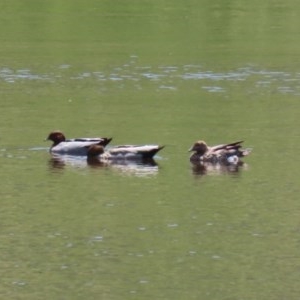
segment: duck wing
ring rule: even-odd
[[[248,155],[250,154],[252,150],[251,148],[243,149],[242,150],[242,145],[243,141],[239,141],[233,143],[215,146],[213,147],[212,148],[210,153],[213,155],[215,154],[216,155],[221,156],[219,155],[233,156],[243,157]]]
[[[153,158],[154,155],[159,151],[164,148],[164,146],[154,145],[144,145],[140,146],[136,145],[120,145],[122,146],[118,146],[111,148],[108,150],[111,155],[111,157],[120,158],[122,157],[128,159],[146,159]]]
[[[214,152],[217,151],[222,150],[226,150],[239,149],[240,148],[242,143],[244,142],[242,141],[237,141],[239,142],[235,142],[227,144],[223,144],[210,147],[210,151]]]
[[[87,141],[89,140],[82,141],[74,139],[68,141],[62,142],[55,146],[51,148],[51,152],[54,153],[62,154],[75,155],[87,155],[87,153],[89,146],[94,145],[98,145],[104,141],[95,140]]]
[[[78,138],[68,139],[64,142],[83,142],[90,143],[88,142],[96,143],[100,145],[105,146],[111,142],[112,138],[108,138],[104,137],[105,138],[99,137],[96,138]],[[88,144],[87,145],[88,147]]]

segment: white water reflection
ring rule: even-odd
[[[9,83],[13,83],[17,81],[26,80],[50,80],[52,81],[51,77],[49,75],[41,74],[36,74],[32,73],[29,69],[13,70],[8,68],[4,68],[0,69],[0,79],[1,79]]]
[[[217,86],[203,86],[202,88],[210,92],[219,92],[217,93],[221,92],[225,92],[226,90],[224,88]]]
[[[210,175],[217,175],[232,174],[230,175],[236,174],[236,175],[242,170],[240,169],[247,170],[248,166],[246,163],[242,162],[236,165],[228,164],[229,165],[218,163],[192,163],[192,170],[193,174],[197,176]]]
[[[124,159],[116,161],[102,161],[96,158],[86,159],[86,156],[82,156],[60,155],[56,154],[52,155],[49,161],[49,165],[52,170],[60,170],[64,169],[68,167],[79,168],[79,169],[83,168],[104,169],[104,170],[109,169],[118,171],[121,175],[131,175],[139,177],[145,177],[150,176],[157,175],[159,170],[158,164],[153,160],[149,160],[144,162],[128,160]]]
[[[43,74],[39,74],[27,68],[15,70],[7,67],[0,68],[0,82],[15,83],[22,81],[46,81],[54,83],[64,80],[94,80],[104,87],[108,81],[122,88],[133,82],[139,82],[139,85],[132,85],[133,88],[140,89],[143,85],[147,81],[157,85],[158,90],[162,89],[172,91],[180,90],[182,82],[188,81],[199,82],[199,87],[208,92],[216,93],[228,93],[231,87],[230,82],[239,82],[250,81],[254,89],[271,89],[275,92],[283,94],[287,93],[296,95],[300,94],[300,72],[290,73],[279,71],[273,71],[257,68],[259,67],[249,66],[226,72],[216,72],[212,70],[206,70],[203,66],[199,65],[157,66],[137,66],[135,61],[136,57],[132,56],[129,62],[120,66],[114,67],[110,70],[96,70],[98,71],[84,70],[80,73],[74,72],[72,75],[72,66],[68,64],[60,65],[51,69],[51,73]]]

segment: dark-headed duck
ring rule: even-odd
[[[92,145],[100,145],[105,147],[112,139],[113,138],[82,138],[66,139],[64,134],[60,131],[57,130],[50,133],[46,139],[52,141],[53,143],[50,148],[50,152],[53,153],[61,154],[76,155],[87,155],[88,148]]]

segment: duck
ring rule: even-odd
[[[193,163],[218,163],[228,165],[235,165],[242,164],[241,158],[250,154],[252,150],[249,148],[245,149],[241,149],[243,141],[239,141],[227,144],[223,144],[212,146],[208,146],[205,141],[201,140],[195,142],[192,146],[188,151],[193,152],[189,159]]]
[[[54,142],[49,149],[50,153],[56,154],[79,155],[87,155],[88,148],[92,145],[100,145],[104,147],[109,144],[112,138],[105,138],[107,137],[101,138],[102,137],[96,138],[80,138],[66,139],[65,135],[61,131],[57,130],[49,133],[48,137],[45,139]]]
[[[120,161],[125,160],[140,161],[151,161],[156,154],[162,149],[164,148],[164,146],[154,145],[127,145],[115,146],[105,150],[103,146],[98,144],[99,145],[92,145],[88,148],[87,155],[88,160],[97,159],[104,161]]]

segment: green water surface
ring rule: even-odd
[[[161,0],[73,1],[3,0],[0,4],[0,95],[1,107],[0,130],[0,297],[6,299],[239,299],[298,299],[300,291],[300,228],[299,177],[300,77],[299,52],[300,4],[296,1],[225,1]],[[48,151],[49,143],[43,141],[51,130],[60,129],[69,137],[100,136],[113,137],[113,144],[138,144],[155,143],[167,146],[156,157],[157,166],[89,166],[84,159],[53,161]],[[213,144],[243,140],[253,151],[240,170],[210,169],[203,173],[191,166],[187,150],[199,138]]]

